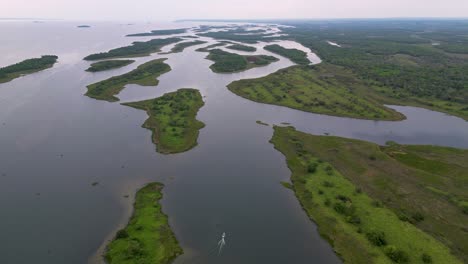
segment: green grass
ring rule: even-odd
[[[131,37],[148,36],[158,36],[169,35],[178,34],[182,34],[187,32],[187,29],[183,28],[184,29],[177,29],[159,30],[153,30],[150,32],[145,33],[141,33],[131,34],[127,35],[127,37]]]
[[[159,183],[150,183],[137,192],[134,207],[134,212],[127,226],[123,229],[117,232],[116,236],[108,246],[105,254],[105,258],[108,263],[115,264],[171,263],[177,256],[183,253],[182,249],[179,245],[169,225],[167,216],[162,211],[159,202],[162,197],[162,192],[163,184]]]
[[[230,73],[244,71],[252,68],[257,67],[265,66],[273,62],[278,61],[278,59],[272,56],[262,55],[253,55],[245,56],[227,52],[220,49],[213,49],[209,50],[209,54],[206,58],[213,61],[216,62],[209,67],[213,72],[220,73]]]
[[[317,223],[320,234],[326,238],[346,263],[424,263],[423,255],[426,260],[431,259],[433,263],[463,263],[449,252],[460,243],[466,243],[466,237],[461,234],[460,228],[467,225],[459,218],[449,218],[445,213],[452,215],[453,208],[448,203],[434,195],[430,198],[425,196],[432,194],[423,187],[427,183],[421,177],[421,172],[398,162],[383,152],[379,146],[368,142],[328,136],[315,136],[299,132],[291,127],[275,127],[272,142],[276,148],[285,155],[288,166],[291,170],[292,187],[307,214]],[[408,213],[418,213],[418,223],[402,218],[401,209],[406,209]],[[458,237],[447,237],[443,239],[433,234],[441,232],[443,236],[447,235],[441,230],[457,229]],[[459,258],[466,257],[466,253],[456,252]],[[435,225],[444,226],[440,231]],[[447,241],[452,238],[453,245]],[[427,225],[421,224],[427,221]],[[454,228],[453,224],[459,226]]]
[[[234,50],[244,51],[249,52],[255,52],[257,49],[254,47],[245,45],[237,44],[232,44],[234,45],[230,45],[226,47],[226,48]]]
[[[20,77],[24,75],[30,74],[36,72],[41,71],[45,69],[50,68],[57,62],[58,57],[53,55],[45,55],[40,58],[36,58],[28,59],[18,63],[1,68],[0,69],[0,83],[4,83]]]
[[[119,100],[116,96],[127,84],[136,84],[146,86],[156,86],[159,82],[156,78],[165,73],[171,70],[170,66],[163,62],[167,59],[157,59],[145,63],[139,66],[134,70],[122,75],[116,76],[110,78],[87,86],[88,90],[85,95],[98,100],[105,100],[110,102],[114,102]]]
[[[123,104],[132,107],[144,110],[148,113],[149,117],[142,126],[149,129],[153,132],[152,138],[157,147],[157,151],[164,154],[185,152],[196,146],[200,128],[204,128],[204,124],[196,119],[197,112],[204,104],[200,92],[194,89],[180,89],[175,92],[167,93],[160,97],[154,99],[138,102]]]
[[[119,68],[126,66],[136,61],[132,60],[110,60],[108,61],[101,61],[94,63],[90,64],[92,65],[85,71],[92,72],[97,72],[104,71],[112,69]]]
[[[154,39],[144,42],[133,42],[132,45],[113,49],[107,52],[103,52],[89,55],[84,58],[84,60],[90,60],[88,61],[105,59],[114,58],[135,57],[148,56],[152,53],[161,51],[161,48],[167,45],[179,42],[184,39],[178,38],[166,38],[164,39]]]
[[[307,65],[311,63],[310,61],[307,57],[307,53],[303,51],[296,49],[288,49],[276,44],[272,44],[274,45],[268,45],[263,48],[266,50],[272,52],[287,58],[291,60],[293,62],[300,65]]]
[[[181,52],[186,48],[191,46],[200,45],[208,42],[204,41],[196,40],[194,41],[190,41],[186,42],[178,43],[173,47],[169,53],[177,53]]]
[[[404,117],[395,111],[384,106],[369,96],[371,94],[376,92],[368,88],[352,74],[340,67],[327,64],[321,64],[312,66],[294,66],[280,70],[265,77],[254,79],[248,79],[236,81],[228,85],[229,90],[240,96],[257,102],[278,105],[309,112],[331,115],[365,119],[386,120],[400,120]]]

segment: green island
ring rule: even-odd
[[[197,45],[199,45],[207,43],[206,41],[196,40],[195,41],[191,41],[178,43],[172,48],[170,52],[169,52],[166,54],[172,53],[176,53],[183,52],[183,51],[185,48]]]
[[[179,245],[169,225],[167,216],[163,213],[159,202],[162,197],[163,184],[155,182],[147,185],[138,191],[136,194],[134,205],[134,211],[127,225],[124,229],[118,231],[115,237],[106,248],[105,259],[109,264],[127,264],[156,263],[167,264],[172,262],[177,256],[182,254],[183,250]]]
[[[210,32],[200,33],[196,35],[217,39],[235,41],[239,42],[252,44],[257,43],[260,41],[272,41],[278,38],[270,37],[275,34],[270,33],[266,33],[264,29],[252,30],[248,30],[242,27],[232,29],[226,28],[228,30],[222,31]]]
[[[468,71],[468,58],[466,53],[468,49],[468,39],[466,35],[468,28],[468,21],[450,21],[422,20],[414,21],[396,20],[391,23],[383,21],[339,21],[322,23],[310,22],[288,24],[295,27],[282,28],[283,33],[288,34],[289,38],[298,42],[314,51],[324,62],[341,66],[353,71],[360,79],[366,82],[375,90],[387,98],[388,103],[392,104],[416,106],[447,113],[468,120],[468,79],[465,75]],[[339,43],[341,47],[329,45],[327,41]],[[436,43],[441,45],[432,45]]]
[[[161,51],[161,47],[181,41],[184,39],[178,38],[166,38],[164,39],[155,39],[144,42],[133,42],[132,45],[113,49],[107,52],[98,53],[89,55],[84,58],[84,60],[90,60],[88,61],[105,59],[114,58],[135,57],[148,56],[152,53]]]
[[[196,49],[197,52],[209,52],[209,50],[213,48],[227,45],[228,44],[223,42],[220,42],[216,43],[209,45],[205,47]]]
[[[88,90],[85,95],[95,99],[108,101],[111,102],[120,101],[116,96],[127,84],[136,84],[144,86],[156,86],[159,82],[156,78],[165,73],[170,71],[171,67],[163,61],[167,59],[157,59],[145,63],[137,67],[138,68],[122,75],[116,76],[110,78],[87,86]]]
[[[278,105],[309,112],[331,115],[364,119],[385,120],[400,120],[404,118],[403,115],[381,104],[376,92],[369,88],[361,81],[354,77],[352,73],[336,66],[323,63],[323,64],[308,66],[293,66],[283,69],[264,77],[255,79],[247,79],[236,81],[228,85],[228,89],[235,94],[256,102]]]
[[[187,151],[196,146],[199,132],[205,125],[196,119],[197,112],[204,104],[202,97],[199,91],[195,89],[184,89],[180,89],[175,92],[167,93],[160,97],[139,102],[125,103],[124,105],[147,111],[149,117],[142,126],[149,129],[153,132],[152,138],[153,142],[157,147],[157,151],[164,154],[178,153]]]
[[[104,71],[112,69],[120,68],[128,65],[136,61],[132,60],[109,60],[107,61],[101,61],[94,63],[93,62],[87,70],[86,68],[86,71],[91,72],[97,72]]]
[[[20,77],[24,75],[30,74],[36,72],[41,71],[45,69],[50,68],[57,62],[58,57],[53,55],[44,55],[38,58],[27,59],[18,63],[4,67],[0,68],[0,83],[4,83]]]
[[[244,51],[249,52],[255,52],[257,49],[254,47],[245,45],[237,44],[232,44],[234,45],[230,45],[226,47],[226,48],[234,50]]]
[[[468,194],[467,190],[468,174],[468,150],[464,150],[445,147],[400,145],[393,142],[384,147],[368,142],[331,136],[316,136],[297,131],[292,127],[274,127],[274,134],[271,141],[275,148],[285,155],[288,166],[292,172],[291,178],[293,191],[308,215],[318,226],[320,234],[327,240],[346,263],[467,263],[468,242],[466,233],[468,229]]]
[[[185,28],[181,29],[177,29],[159,30],[152,30],[151,32],[143,33],[139,33],[126,35],[127,37],[131,37],[150,36],[162,36],[167,35],[182,34],[187,32],[187,29]]]
[[[307,53],[303,51],[296,49],[292,48],[292,49],[285,48],[277,44],[272,44],[274,45],[268,45],[263,48],[268,51],[269,51],[287,58],[291,60],[293,62],[300,65],[307,65],[311,63],[309,59],[307,57]]]
[[[244,55],[240,55],[233,53],[227,52],[220,49],[213,49],[209,50],[209,54],[206,58],[213,61],[216,62],[209,67],[213,72],[220,73],[230,73],[242,71],[257,67],[265,66],[273,62],[278,61],[278,59],[272,56],[264,55],[250,55],[248,56]]]

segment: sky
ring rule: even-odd
[[[468,17],[468,0],[317,0],[0,0],[0,18],[33,18],[79,20],[116,20],[127,21],[193,19],[242,19],[307,18],[313,19],[336,18],[386,18],[409,17]]]

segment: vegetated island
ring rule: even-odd
[[[206,41],[196,40],[194,41],[190,41],[178,43],[171,49],[171,51],[166,53],[166,54],[173,53],[177,53],[182,52],[185,48],[197,45],[199,45],[207,43]]]
[[[167,264],[172,262],[177,256],[182,254],[183,250],[179,245],[169,225],[167,216],[162,212],[160,202],[162,195],[162,189],[164,185],[160,183],[155,182],[147,185],[137,192],[134,205],[134,211],[127,225],[124,229],[118,231],[115,237],[106,248],[105,259],[109,264],[134,263],[156,263]]]
[[[81,28],[89,28],[92,26],[86,25],[79,25],[76,27]]]
[[[112,69],[120,68],[128,65],[136,61],[132,60],[109,60],[107,61],[101,61],[94,63],[90,64],[92,65],[85,71],[92,72],[97,72],[104,71]]]
[[[265,31],[261,29],[257,30],[247,30],[244,28],[237,28],[233,29],[229,29],[225,31],[209,32],[196,34],[202,36],[218,39],[234,41],[252,44],[257,43],[260,41],[272,41],[276,39],[275,37],[271,37],[275,34],[271,33],[265,33]]]
[[[197,52],[209,52],[209,50],[216,47],[224,46],[228,43],[221,42],[217,42],[219,43],[216,43],[209,45],[205,47],[196,49]]]
[[[317,223],[320,234],[327,239],[345,263],[463,263],[449,251],[466,261],[468,245],[466,238],[467,216],[455,202],[462,203],[468,201],[466,185],[468,178],[467,150],[428,146],[407,146],[403,145],[383,147],[368,142],[330,136],[316,136],[299,132],[291,127],[275,127],[272,142],[277,150],[285,155],[288,166],[292,172],[292,187],[306,213]]]
[[[161,51],[161,47],[171,44],[176,43],[184,39],[178,38],[166,38],[164,39],[155,39],[144,42],[133,42],[132,45],[113,49],[107,52],[98,53],[89,55],[84,58],[84,60],[97,60],[113,58],[136,57],[147,56],[152,53]]]
[[[256,102],[283,106],[308,112],[346,117],[377,120],[400,120],[405,119],[403,115],[381,104],[375,92],[367,87],[362,81],[354,77],[352,73],[340,67],[324,63],[319,65],[307,66],[292,66],[288,68],[280,70],[262,78],[252,79],[247,79],[236,81],[228,85],[228,89],[237,95]]]
[[[185,28],[183,29],[178,29],[160,30],[152,30],[151,32],[143,33],[139,33],[126,35],[127,37],[131,37],[150,36],[160,36],[167,35],[182,34],[187,32],[187,29]]]
[[[25,75],[44,70],[44,69],[51,68],[57,61],[58,57],[54,55],[44,55],[39,58],[28,59],[18,63],[1,68],[0,69],[0,83],[4,83]]]
[[[137,67],[138,68],[122,75],[116,76],[110,78],[87,86],[88,90],[85,95],[95,99],[108,101],[113,102],[120,100],[115,96],[128,84],[136,84],[144,86],[156,86],[159,82],[156,78],[165,73],[170,71],[171,67],[163,61],[167,59],[157,59],[145,63]]]
[[[244,51],[249,52],[255,52],[257,49],[254,47],[245,45],[237,44],[232,44],[234,45],[230,45],[226,47],[226,48],[234,50]]]
[[[287,58],[291,60],[293,62],[300,65],[307,65],[311,63],[309,59],[307,57],[307,53],[303,51],[296,49],[292,48],[292,49],[285,48],[277,44],[272,44],[274,45],[268,45],[263,48],[266,50],[272,52]]]
[[[198,90],[185,88],[186,89],[180,89],[174,92],[164,94],[163,96],[153,99],[138,102],[124,103],[124,105],[147,111],[149,117],[142,126],[153,132],[152,138],[153,142],[156,146],[157,151],[164,154],[178,153],[187,151],[196,146],[199,132],[205,125],[196,119],[197,112],[204,104],[201,94]]]
[[[251,68],[265,66],[273,62],[278,61],[276,57],[265,55],[253,55],[245,56],[227,52],[220,49],[213,49],[209,50],[209,54],[206,58],[213,61],[216,62],[209,67],[213,72],[220,73],[230,73],[242,71],[247,70]]]

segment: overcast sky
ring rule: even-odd
[[[292,18],[369,18],[392,17],[468,17],[468,0],[0,0],[0,18],[45,18],[79,20],[168,20],[190,18],[224,19],[228,18],[247,19]]]

